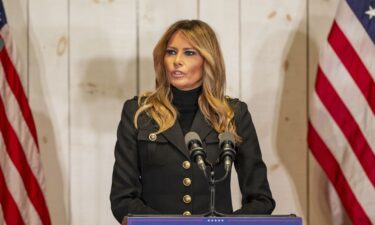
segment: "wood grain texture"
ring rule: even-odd
[[[69,210],[70,212],[70,198],[69,194],[70,186],[70,180],[69,173],[70,169],[69,122],[69,109],[68,105],[69,101],[68,56],[68,45],[67,41],[68,29],[68,0],[60,0],[52,2],[47,0],[29,1],[29,46],[30,96],[30,102],[33,107],[33,113],[38,131],[39,142],[43,165],[46,177],[46,196],[53,224],[68,224],[70,219]],[[61,45],[60,40],[65,40],[65,44]],[[43,8],[48,10],[40,11]]]
[[[261,4],[257,1],[241,1],[241,53],[242,67],[241,81],[242,99],[247,102],[257,130],[264,158],[268,167],[268,173],[272,191],[277,204],[274,214],[283,214],[293,212],[304,218],[307,213],[307,195],[306,191],[307,185],[307,149],[305,137],[306,133],[306,86],[307,80],[306,59],[306,36],[305,1],[266,1]]]
[[[114,157],[113,153],[116,139],[116,131],[124,101],[136,95],[136,0],[125,0],[123,1],[70,1],[70,70],[69,74],[70,80],[70,107],[71,125],[70,129],[71,145],[71,209],[72,215],[71,224],[116,224],[110,209],[109,194]]]

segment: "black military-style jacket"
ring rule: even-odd
[[[209,211],[209,188],[207,180],[194,162],[190,160],[189,154],[184,142],[183,132],[178,122],[166,131],[156,135],[157,127],[153,120],[145,114],[141,115],[138,121],[139,126],[137,130],[133,123],[135,113],[138,108],[137,97],[125,102],[117,132],[117,140],[115,148],[115,162],[113,172],[111,194],[110,192],[111,207],[113,214],[120,223],[126,214],[201,214]],[[238,176],[239,184],[242,195],[242,207],[234,213],[243,214],[270,214],[276,206],[271,194],[267,178],[267,170],[263,161],[255,129],[246,104],[236,99],[230,99],[230,104],[234,109],[237,132],[242,138],[242,143],[236,147],[236,159],[234,163]],[[218,148],[218,134],[206,120],[198,108],[190,130],[199,134],[207,153],[208,160],[214,162],[218,159],[220,152]],[[230,175],[226,180],[216,185],[216,211],[230,215],[233,212],[231,200]],[[215,167],[216,178],[222,177],[225,173],[222,164]]]

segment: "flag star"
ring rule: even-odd
[[[369,6],[369,10],[365,12],[369,17],[370,21],[372,18],[373,17],[375,17],[375,8],[372,8],[372,6]]]

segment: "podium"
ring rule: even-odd
[[[227,217],[212,217],[190,216],[164,215],[130,215],[127,219],[128,225],[302,225],[302,218],[298,217],[294,215],[277,215],[261,216],[235,215],[231,215]]]

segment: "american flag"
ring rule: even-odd
[[[375,225],[375,94],[375,0],[342,0],[339,4],[337,12],[326,43],[320,55],[315,87],[311,97],[308,129],[308,142],[312,153],[327,175],[341,201],[343,207],[354,225]]]
[[[44,177],[42,171],[38,146],[37,134],[31,111],[24,91],[20,79],[16,65],[17,59],[8,26],[4,8],[2,1],[0,0],[0,89],[0,196],[0,225],[5,224],[9,225],[38,224],[48,225],[51,224],[48,210],[42,188],[44,184]]]

